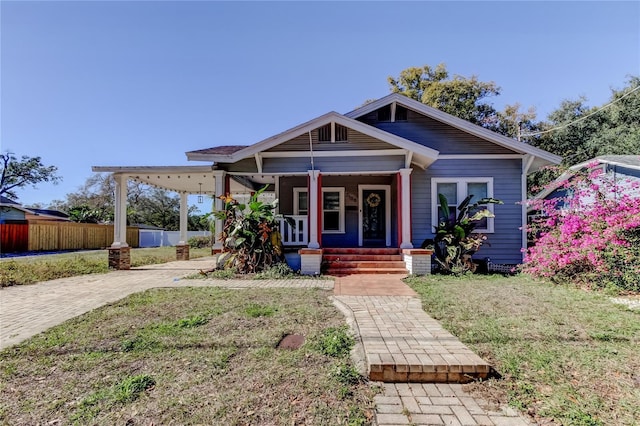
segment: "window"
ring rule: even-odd
[[[327,233],[344,233],[344,188],[322,188],[322,221],[323,227],[322,232]],[[294,215],[307,215],[309,203],[307,188],[294,188]]]
[[[333,122],[335,129],[335,136],[336,137],[332,138],[332,123],[330,123],[318,128],[318,142],[344,142],[348,141],[348,131],[347,127],[341,125]]]
[[[469,195],[474,195],[470,203],[474,203],[483,198],[489,198],[493,197],[493,178],[432,178],[432,225],[436,227],[438,222],[444,219],[440,207],[440,202],[438,194],[442,194],[446,197],[449,207],[449,218],[454,219],[458,215],[457,206]],[[489,233],[494,233],[494,218],[487,218],[479,222],[475,231]],[[485,206],[481,206],[479,209],[487,209],[492,212],[494,205],[490,204]],[[471,215],[475,211],[470,211]]]
[[[294,215],[308,215],[308,193],[306,188],[293,188],[294,198],[294,205],[293,207],[294,211]]]
[[[322,224],[323,232],[330,233],[344,233],[344,188],[322,188]]]

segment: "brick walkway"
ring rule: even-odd
[[[382,380],[383,393],[375,397],[377,424],[381,426],[404,425],[502,425],[524,426],[530,424],[526,419],[508,407],[496,408],[464,391],[461,384],[441,383],[437,382],[465,382],[471,377],[486,377],[490,366],[424,312],[415,292],[402,282],[400,275],[353,275],[336,278],[334,290],[335,298],[340,309],[351,317],[352,326],[359,335],[365,354],[366,369],[371,380]]]

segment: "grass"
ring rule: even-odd
[[[447,329],[494,366],[502,378],[472,385],[473,390],[491,401],[508,404],[527,413],[541,423],[550,419],[562,425],[634,425],[640,417],[640,310],[632,311],[623,306],[612,304],[605,295],[535,281],[521,274],[515,277],[479,276],[457,278],[437,276],[413,278],[406,280],[422,297],[424,309]]]
[[[25,257],[6,258],[0,261],[0,286],[21,285],[80,275],[108,272],[108,250],[79,252]],[[149,248],[131,249],[131,266],[134,267],[168,262],[176,260],[175,247],[162,247],[160,248]],[[196,258],[210,255],[210,249],[190,249],[190,258]]]
[[[280,425],[303,424],[362,425],[372,422],[374,389],[365,383],[352,364],[348,354],[353,342],[346,337],[343,317],[327,298],[328,292],[316,289],[249,289],[240,291],[215,288],[188,288],[184,289],[155,289],[136,294],[55,327],[19,345],[0,352],[0,424],[223,424],[227,425],[258,424]],[[300,334],[306,337],[305,343],[297,350],[276,349],[285,334]],[[334,344],[330,355],[324,354],[322,341]]]

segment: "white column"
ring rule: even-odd
[[[188,240],[187,236],[188,222],[188,194],[185,192],[180,193],[180,225],[179,223],[180,231],[180,240],[177,245],[186,245]]]
[[[319,178],[320,172],[317,170],[308,170],[309,176],[308,200],[309,206],[309,242],[308,247],[314,249],[320,248],[318,232],[318,227],[319,221],[318,212],[319,208],[318,201],[320,188],[319,187]]]
[[[222,211],[224,208],[224,202],[220,199],[218,197],[225,194],[225,171],[214,171],[215,183],[214,206],[215,211]],[[213,249],[222,249],[222,244],[217,237],[220,232],[222,232],[223,226],[223,221],[216,218],[214,222],[215,226],[214,237],[215,240],[213,245]]]
[[[523,157],[522,162],[521,187],[521,196],[523,200],[522,205],[522,216],[521,220],[522,224],[522,240],[521,244],[522,248],[522,258],[524,261],[524,256],[526,255],[526,251],[528,244],[527,227],[528,223],[527,210],[527,178],[529,170],[535,158],[534,156],[528,154]]]
[[[401,224],[402,228],[400,248],[405,249],[413,248],[413,245],[411,241],[411,216],[410,212],[411,204],[411,190],[410,175],[413,169],[409,168],[399,169],[401,181],[401,198],[402,202],[401,211]]]
[[[112,244],[112,248],[125,247],[129,247],[126,241],[127,221],[127,176],[120,174],[114,174],[115,185],[115,201],[114,234],[114,240]]]

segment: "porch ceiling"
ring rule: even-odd
[[[156,167],[152,166],[128,167],[95,166],[91,168],[95,172],[107,172],[116,174],[125,175],[130,179],[146,184],[175,192],[182,193],[196,194],[200,193],[209,195],[213,195],[215,191],[215,173],[210,166],[162,166]]]

